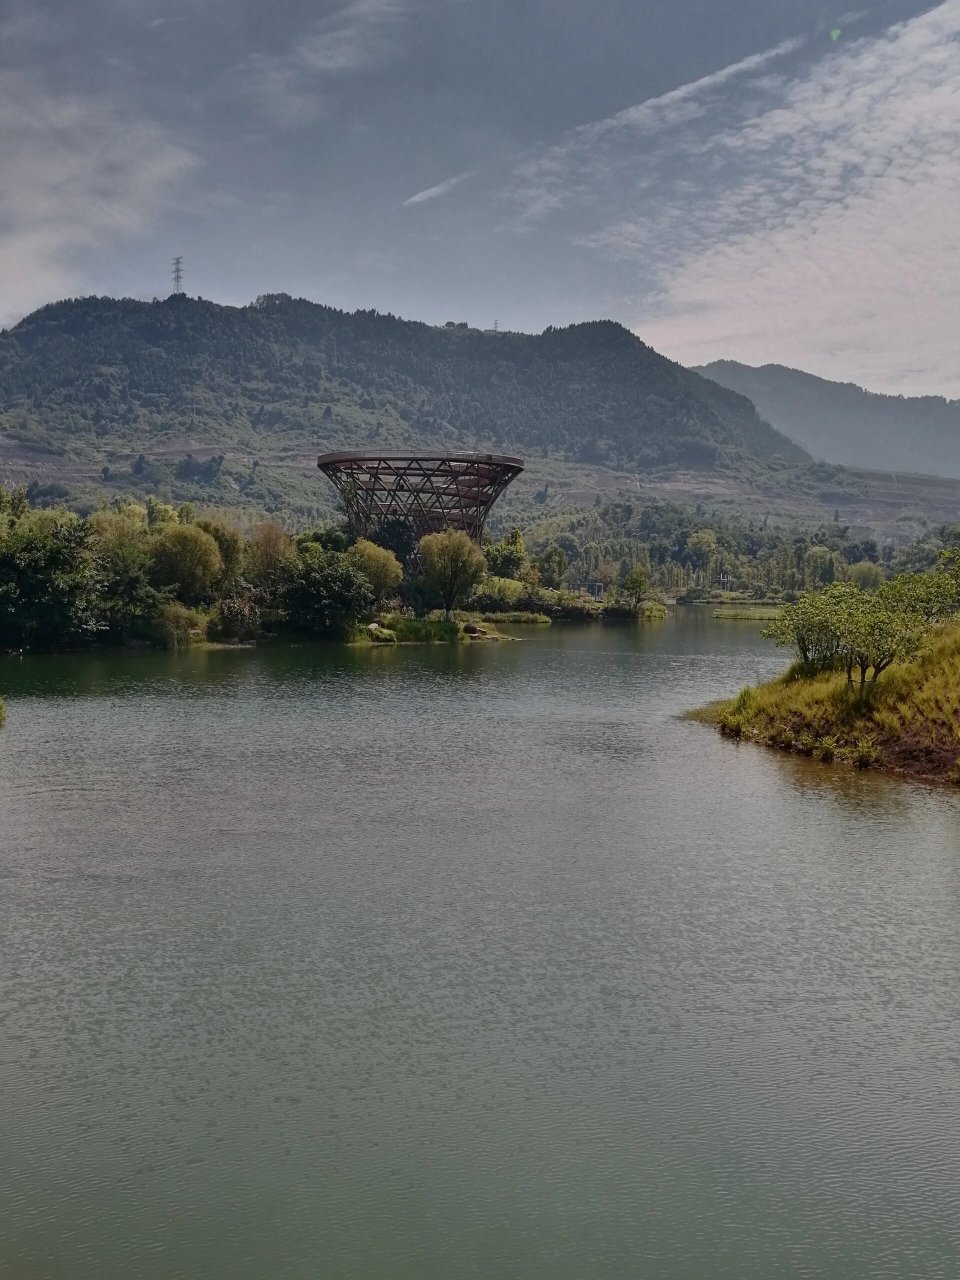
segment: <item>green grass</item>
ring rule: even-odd
[[[549,625],[552,621],[546,614],[526,611],[508,611],[503,613],[482,613],[476,616],[480,622],[494,624],[498,623],[520,625]]]
[[[0,696],[0,728],[4,725],[6,717],[6,707],[5,700]]]
[[[889,769],[929,780],[960,783],[960,625],[943,630],[932,645],[914,661],[893,666],[868,688],[862,706],[856,689],[850,689],[842,672],[803,677],[791,672],[774,681],[742,691],[737,697],[695,712],[693,717],[715,725],[725,736],[756,741],[780,749],[865,768]]]
[[[741,606],[722,606],[714,610],[712,614],[713,619],[728,620],[738,620],[767,622],[775,620],[781,614],[781,605],[743,605]]]
[[[394,634],[398,644],[452,643],[460,640],[461,626],[455,621],[447,621],[442,618],[411,618],[397,617],[386,620],[386,625]]]

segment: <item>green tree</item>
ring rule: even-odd
[[[238,530],[225,523],[224,521],[204,518],[196,521],[196,526],[213,538],[217,545],[223,564],[223,572],[220,587],[226,589],[232,586],[240,576],[243,563],[244,546],[243,539]]]
[[[880,565],[870,560],[863,560],[850,564],[848,572],[849,580],[862,589],[867,590],[878,588],[884,580],[884,575]]]
[[[327,552],[314,543],[303,547],[294,563],[285,593],[285,607],[288,624],[297,631],[316,638],[342,638],[360,620],[369,614],[374,602],[374,592],[368,580],[351,559],[345,553]]]
[[[256,526],[247,541],[244,551],[244,575],[256,592],[263,605],[269,608],[277,608],[282,600],[296,561],[293,539],[277,522],[267,521]]]
[[[543,585],[549,588],[557,589],[562,586],[568,565],[568,559],[562,548],[557,543],[552,543],[539,554],[535,561]]]
[[[480,549],[464,531],[449,530],[427,535],[420,540],[420,555],[423,566],[423,575],[427,584],[439,596],[448,621],[456,604],[465,599],[482,578],[487,568],[485,559]]]
[[[718,543],[716,535],[712,529],[701,529],[689,535],[686,546],[686,561],[696,572],[704,572],[708,570],[717,553]]]
[[[223,577],[224,565],[216,541],[205,531],[194,525],[163,525],[151,541],[150,550],[152,579],[158,587],[174,589],[178,598],[186,604],[196,605],[206,602],[212,597],[214,585]]]
[[[146,498],[147,523],[151,528],[174,523],[178,520],[177,512],[171,505],[164,503],[151,495]]]
[[[45,650],[76,647],[90,641],[103,627],[99,608],[101,588],[95,557],[91,553],[91,532],[87,523],[59,512],[51,520],[39,521],[21,520],[0,538],[0,649],[22,649]]]
[[[648,578],[642,567],[638,565],[632,568],[622,579],[620,583],[620,590],[634,609],[638,609],[648,589]]]
[[[374,605],[379,606],[383,600],[395,593],[403,578],[403,570],[399,560],[393,552],[365,539],[359,539],[346,553],[351,562],[368,580],[373,590]]]
[[[517,579],[520,574],[526,561],[525,545],[520,528],[514,527],[503,539],[487,546],[484,551],[489,572],[496,576]]]
[[[161,599],[149,582],[150,555],[149,539],[144,508],[122,505],[114,509],[97,511],[89,517],[93,549],[98,559],[101,573],[101,607],[110,640],[121,642],[137,630],[139,624],[157,613]]]

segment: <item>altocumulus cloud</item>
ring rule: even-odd
[[[574,134],[519,171],[513,194],[521,199],[524,219],[560,219],[570,239],[634,276],[635,324],[648,341],[689,364],[727,355],[753,363],[776,361],[891,391],[960,393],[955,341],[960,314],[960,0],[950,0],[877,36],[788,59],[789,75],[775,61],[798,51],[784,46]]]
[[[117,111],[108,100],[93,96],[57,94],[21,72],[0,69],[0,252],[0,277],[4,284],[0,307],[0,323],[8,323],[39,304],[67,294],[76,286],[75,255],[118,237],[131,237],[145,232],[195,162],[193,154],[171,140],[154,124]]]

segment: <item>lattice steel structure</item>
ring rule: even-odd
[[[328,476],[340,492],[354,536],[367,536],[384,518],[399,517],[409,522],[416,538],[449,528],[462,530],[480,544],[485,523],[493,503],[523,469],[523,460],[514,457],[476,453],[397,455],[371,455],[359,452],[339,452],[320,455],[317,466]]]

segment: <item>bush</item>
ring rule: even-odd
[[[223,598],[219,603],[211,623],[211,631],[217,638],[225,641],[246,642],[255,640],[261,632],[262,621],[260,608],[251,594],[237,594]]]
[[[157,615],[152,624],[153,639],[161,648],[174,652],[189,646],[195,641],[203,641],[206,637],[206,619],[200,611],[191,609],[177,601],[165,601],[160,607]]]
[[[853,757],[854,763],[858,769],[866,770],[880,763],[882,758],[875,741],[867,735],[862,735],[855,740],[853,747]]]

